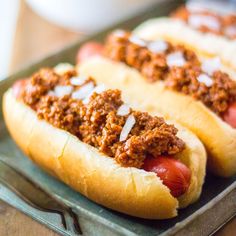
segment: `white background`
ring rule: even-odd
[[[1,11],[0,16],[0,79],[1,79],[8,74],[8,71],[11,55],[12,46],[15,32],[17,18],[19,7],[19,0],[0,0]]]

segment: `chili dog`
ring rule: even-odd
[[[27,79],[18,81],[4,94],[3,107],[4,117],[8,128],[13,138],[26,155],[41,167],[90,199],[109,208],[134,216],[153,219],[164,219],[176,216],[178,207],[184,207],[197,200],[200,194],[205,174],[206,155],[203,145],[192,133],[178,125],[167,124],[163,118],[151,115],[146,112],[136,111],[123,102],[120,90],[106,89],[103,84],[97,84],[93,78],[81,76],[70,66],[62,65],[52,69],[48,68],[42,69]]]
[[[208,33],[212,34],[217,35],[220,37],[225,38],[229,40],[236,40],[236,14],[234,13],[220,13],[208,8],[202,6],[197,8],[196,6],[186,5],[187,6],[182,6],[178,8],[178,9],[171,13],[171,17],[182,20],[183,21],[191,27],[198,31],[202,32],[203,33]]]
[[[203,62],[199,58],[193,51],[186,48],[182,45],[175,45],[163,40],[151,41],[146,41],[128,32],[120,31],[116,31],[109,36],[105,46],[104,53],[105,57],[101,57],[85,58],[85,61],[79,63],[78,69],[82,74],[89,75],[96,77],[98,81],[103,83],[112,88],[115,87],[122,90],[127,101],[135,107],[137,105],[149,112],[159,112],[167,117],[174,118],[194,132],[202,141],[205,145],[209,154],[208,160],[211,171],[218,175],[227,177],[236,174],[236,108],[236,82],[231,79],[229,75],[221,71],[219,67],[203,66]]]
[[[169,41],[173,43],[181,43],[198,53],[199,56],[212,58],[213,57],[219,57],[222,62],[222,68],[228,73],[236,78],[235,72],[236,66],[236,15],[232,13],[226,14],[220,14],[211,10],[202,8],[203,9],[194,9],[187,7],[182,7],[172,13],[170,18],[165,17],[153,19],[147,21],[138,26],[135,32],[137,35],[147,39],[154,39],[158,37]]]

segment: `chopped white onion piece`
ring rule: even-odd
[[[117,113],[117,115],[122,116],[128,115],[130,111],[130,108],[128,104],[123,104],[118,108]]]
[[[82,77],[78,76],[80,77],[73,77],[70,79],[70,83],[75,86],[79,86],[83,84],[87,79],[87,77]]]
[[[224,29],[224,33],[227,34],[225,35],[231,37],[236,36],[236,25],[232,25],[227,27]]]
[[[178,66],[180,67],[185,65],[186,61],[182,53],[183,52],[176,52],[174,53],[168,54],[166,59],[167,61],[167,65],[170,67],[174,66]]]
[[[73,90],[73,87],[68,85],[66,86],[57,85],[59,86],[55,86],[54,91],[55,95],[58,97],[62,97],[66,95],[71,94]]]
[[[204,83],[207,87],[211,87],[213,83],[213,81],[208,75],[204,74],[200,74],[197,78],[197,79],[200,83]]]
[[[118,29],[112,32],[114,33],[111,33],[118,37],[122,37],[126,35],[124,34],[126,34],[124,30]]]
[[[106,89],[106,88],[104,84],[99,84],[101,85],[98,85],[94,88],[93,92],[95,92],[99,94],[105,91]]]
[[[55,92],[51,90],[46,94],[49,96],[56,96]]]
[[[195,28],[198,28],[202,26],[205,26],[213,30],[217,30],[216,31],[220,29],[220,23],[217,18],[216,18],[213,16],[200,15],[194,14],[196,15],[190,15],[188,19],[188,24]]]
[[[208,59],[203,61],[202,65],[201,66],[202,70],[207,73],[207,74],[212,75],[215,71],[220,70],[221,66],[221,61],[219,57],[213,57],[215,58]]]
[[[86,97],[83,101],[84,104],[88,104],[90,98],[92,94],[96,92],[97,93],[99,94],[106,90],[105,85],[103,84],[99,84],[101,85],[98,85],[92,90],[91,91]]]
[[[88,104],[89,102],[90,96],[91,98],[92,93],[90,93],[84,100],[83,98],[83,102],[82,100],[83,104]]]
[[[146,42],[138,37],[133,35],[130,37],[129,36],[129,41],[137,45],[144,47],[146,46]]]
[[[156,53],[161,53],[166,51],[168,47],[168,45],[165,41],[161,40],[157,40],[159,41],[150,42],[148,45],[148,48],[151,52]]]
[[[135,118],[132,114],[130,115],[129,115],[125,123],[125,124],[122,129],[119,140],[121,142],[126,140],[135,123],[136,121],[135,122]]]
[[[82,99],[86,98],[86,96],[90,94],[94,87],[93,83],[91,82],[88,83],[84,85],[80,88],[74,92],[72,94],[72,98],[75,99]]]
[[[62,63],[58,64],[58,65],[54,67],[54,71],[58,74],[64,74],[66,72],[74,69],[73,65],[72,65],[68,63]]]

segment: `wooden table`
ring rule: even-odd
[[[71,42],[79,38],[82,34],[72,32],[49,23],[31,11],[26,4],[22,0],[21,4],[19,18],[16,33],[10,70],[13,72],[19,69],[24,65],[29,63],[36,59],[44,56],[48,53],[58,49]],[[17,210],[0,201],[0,236],[24,236],[26,235],[35,236],[41,235],[54,236],[58,234],[48,229],[39,223],[33,220],[29,217],[21,213]],[[232,236],[236,235],[236,217],[216,234],[218,236]]]

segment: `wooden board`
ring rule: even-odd
[[[58,234],[49,229],[35,221],[29,217],[23,214],[5,203],[1,201],[0,202],[0,235],[5,236],[20,236],[27,235],[36,236],[41,235],[54,236],[58,235]]]

